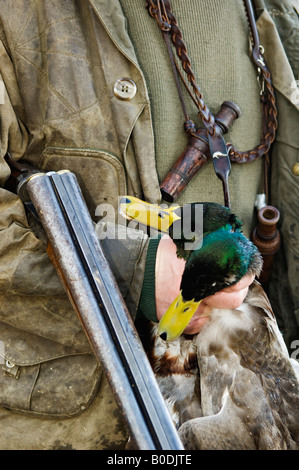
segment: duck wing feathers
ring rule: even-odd
[[[154,327],[152,338],[151,361],[160,387],[186,449],[272,449],[299,449],[299,393],[297,367],[289,357],[288,352],[278,327],[268,299],[260,284],[254,281],[242,306],[235,310],[227,310],[213,309],[210,320],[199,334],[192,337],[181,336],[177,340],[168,343],[159,338]]]

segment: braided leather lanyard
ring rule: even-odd
[[[244,163],[251,162],[264,156],[268,157],[268,152],[275,137],[277,126],[277,113],[273,88],[271,82],[270,74],[263,57],[263,47],[260,45],[252,6],[250,0],[243,0],[249,25],[252,48],[252,58],[257,69],[261,90],[260,96],[263,116],[263,124],[260,144],[253,149],[241,152],[231,144],[226,144],[222,135],[224,130],[217,123],[217,119],[213,115],[206,104],[195,77],[183,38],[169,0],[146,0],[148,11],[151,16],[156,19],[165,40],[185,118],[185,129],[188,134],[205,141],[208,146],[208,152],[212,158],[216,175],[222,180],[224,192],[224,201],[226,206],[230,207],[228,184],[228,178],[230,171],[230,162]],[[179,76],[198,109],[198,113],[205,128],[205,133],[196,131],[194,122],[188,118],[185,104],[183,99]],[[182,65],[183,70],[186,75],[191,88],[187,83],[176,62],[172,45]],[[188,177],[179,170],[173,168],[173,173],[180,173],[183,181],[182,188],[187,184]],[[176,197],[180,194],[180,189],[176,189]],[[174,197],[165,200],[174,201]],[[206,156],[203,164],[207,161]],[[163,181],[161,187],[163,188]]]

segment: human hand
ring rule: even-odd
[[[176,247],[173,241],[168,235],[164,235],[159,244],[156,261],[156,303],[157,319],[160,320],[168,308],[179,293],[182,274],[185,266],[185,261],[176,257]],[[220,291],[214,295],[204,298],[184,331],[185,334],[195,334],[199,332],[208,321],[213,308],[230,309],[238,308],[242,303],[246,296],[249,288],[254,279],[254,275],[245,275],[239,282]]]
[[[213,308],[226,309],[236,309],[242,304],[247,294],[249,287],[254,280],[254,275],[245,275],[239,282],[220,291],[211,296],[204,298],[184,331],[185,334],[195,334],[199,332],[208,321]]]

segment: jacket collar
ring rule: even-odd
[[[120,4],[118,0],[89,0],[90,4],[110,38],[118,49],[140,70],[134,48],[126,28],[126,20]]]

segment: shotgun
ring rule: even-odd
[[[180,450],[184,449],[171,418],[132,320],[94,230],[94,226],[75,175],[67,170],[43,173],[15,162],[7,154],[6,159],[13,172],[18,173],[17,193],[24,203],[31,208],[39,219],[47,236],[48,244],[47,252],[65,286],[72,305],[79,317],[95,354],[102,366],[133,440],[140,450]]]

